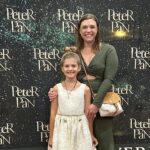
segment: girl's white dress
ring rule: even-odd
[[[92,142],[87,119],[84,112],[84,90],[86,85],[82,84],[77,88],[71,91],[67,91],[62,85],[60,82],[58,85],[57,83],[58,91],[58,111],[55,120],[54,132],[53,137],[53,146],[52,150],[94,150],[94,147],[92,146]]]

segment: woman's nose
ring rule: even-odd
[[[87,27],[87,32],[90,32],[91,30],[91,28],[89,27]]]

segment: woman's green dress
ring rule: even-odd
[[[98,93],[92,101],[92,103],[99,107],[101,107],[103,100],[104,95],[105,97],[106,92],[110,90],[112,86],[113,80],[116,74],[118,66],[118,59],[115,48],[111,45],[103,43],[101,46],[100,50],[98,51],[97,52],[94,57],[91,61],[89,65],[86,65],[85,63],[86,69],[88,74],[96,77],[96,79],[91,81],[90,82],[91,85],[94,92],[94,93]],[[113,133],[112,128],[113,130],[112,119],[114,118],[110,117],[100,117],[99,113],[98,112],[94,121],[94,133],[99,143],[97,147],[97,150],[115,150],[114,140],[113,137]],[[79,80],[83,83],[88,84],[87,80],[83,80],[83,78],[85,75],[83,68],[82,68],[80,73],[79,74]]]

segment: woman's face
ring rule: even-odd
[[[82,21],[80,26],[80,30],[79,31],[82,38],[85,44],[86,43],[94,43],[96,35],[97,35],[98,29],[97,25],[95,21],[96,20],[91,19],[87,19],[87,20]]]

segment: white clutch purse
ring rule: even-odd
[[[123,107],[122,109],[120,97],[117,93],[111,92],[107,92],[106,96],[104,97],[104,101],[102,105],[99,110],[100,116],[103,117],[107,117],[111,116],[113,117],[118,115],[123,112]]]

